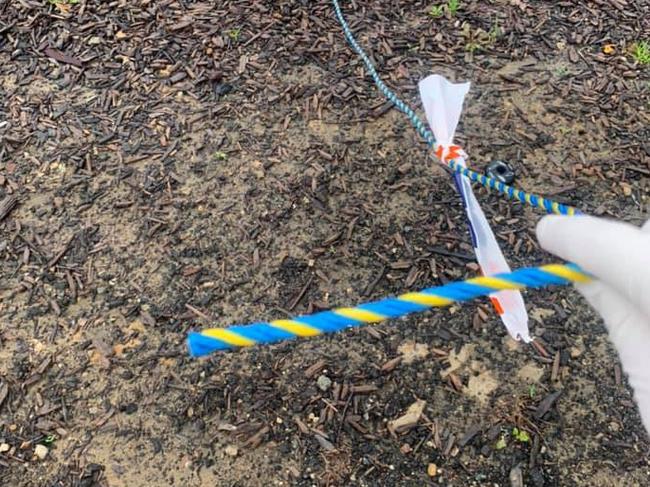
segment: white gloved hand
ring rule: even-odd
[[[537,226],[537,237],[543,248],[567,261],[574,263],[597,278],[596,282],[576,286],[586,299],[603,317],[611,340],[618,351],[624,370],[628,375],[647,432],[650,432],[650,219],[641,229],[624,223],[586,216],[569,217],[551,215],[544,217]]]

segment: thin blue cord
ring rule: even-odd
[[[376,85],[383,95],[408,117],[413,126],[430,147],[435,150],[436,142],[435,137],[413,110],[394,93],[381,79],[370,59],[358,43],[342,13],[338,0],[332,0],[336,16],[344,32],[346,39],[362,60]],[[462,174],[474,182],[478,182],[485,187],[495,189],[510,199],[515,199],[524,204],[543,209],[547,212],[568,215],[581,215],[580,211],[570,206],[555,202],[544,197],[528,193],[478,173],[458,164],[455,160],[447,161],[448,167],[457,174]]]
[[[370,75],[378,88],[386,98],[390,100],[394,105],[408,117],[418,132],[427,143],[434,148],[436,141],[434,135],[426,126],[413,110],[404,102],[383,82],[371,61],[364,51],[357,42],[343,15],[339,4],[337,0],[333,0],[333,3],[336,15],[348,41],[355,51],[363,61]]]

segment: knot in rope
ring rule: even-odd
[[[452,160],[456,159],[460,157],[466,157],[466,154],[460,146],[452,144],[448,145],[437,143],[435,150],[435,154],[443,163],[447,163]]]

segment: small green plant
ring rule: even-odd
[[[445,5],[433,5],[429,11],[429,15],[434,18],[438,18],[442,16],[445,10],[449,13],[449,15],[453,17],[458,11],[460,7],[460,0],[448,0]]]
[[[646,41],[641,41],[633,45],[632,50],[632,55],[637,62],[642,65],[646,65],[650,64],[650,43]]]
[[[528,442],[530,441],[530,437],[528,433],[524,430],[521,430],[516,427],[514,427],[512,431],[512,435],[517,441],[522,442]]]
[[[479,42],[471,41],[465,45],[465,50],[472,54],[481,48],[481,46]]]
[[[227,154],[221,151],[217,151],[212,154],[212,158],[215,160],[218,160],[223,161],[227,159]]]
[[[534,399],[536,395],[536,386],[533,384],[532,383],[529,387],[528,392],[529,397],[532,399]]]
[[[486,50],[494,47],[498,39],[504,34],[496,19],[492,24],[490,31],[486,31],[479,27],[475,28],[468,22],[463,22],[461,26],[461,34],[465,41],[465,50],[471,54],[473,54],[480,50]]]
[[[444,12],[444,6],[440,5],[436,6],[432,6],[429,12],[429,15],[434,18],[438,18],[442,16]]]
[[[562,78],[568,75],[569,73],[569,71],[567,67],[563,66],[558,66],[555,70],[555,75],[560,78]]]
[[[488,33],[488,41],[491,45],[495,44],[498,38],[502,36],[503,33],[497,21],[496,20],[492,27]]]
[[[237,42],[239,39],[241,32],[241,28],[236,28],[238,29],[232,29],[228,31],[227,32],[227,33],[229,37],[232,41]]]
[[[497,442],[494,449],[501,450],[505,448],[506,448],[507,444],[505,437],[506,436],[502,434]]]

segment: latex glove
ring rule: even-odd
[[[650,433],[650,219],[641,229],[628,224],[587,216],[569,217],[552,215],[544,217],[537,226],[537,237],[542,247],[565,260],[576,264],[596,277],[599,281],[575,286],[603,317],[611,340],[617,349],[624,371],[628,374],[646,431]]]

